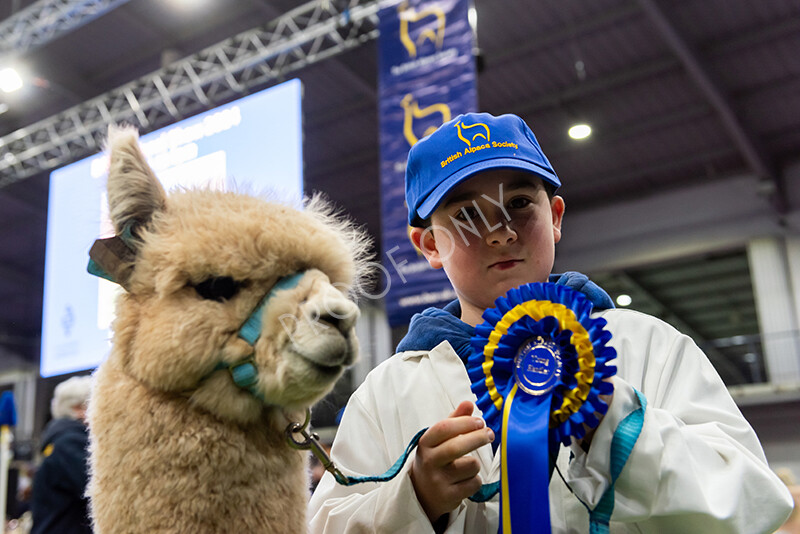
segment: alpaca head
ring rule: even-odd
[[[244,423],[256,420],[264,406],[302,409],[324,396],[358,354],[354,328],[359,308],[347,297],[363,272],[368,238],[339,217],[319,198],[309,200],[301,210],[239,193],[194,189],[166,194],[140,150],[134,130],[112,129],[109,135],[110,166],[107,186],[110,214],[117,236],[114,244],[117,254],[99,254],[93,249],[95,261],[127,289],[118,302],[111,359],[135,380],[163,393],[186,397],[192,404],[225,419]],[[235,365],[244,361],[253,383],[244,389],[234,382]],[[247,321],[256,335],[244,335],[241,329]]]

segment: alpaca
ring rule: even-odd
[[[324,396],[358,355],[354,327],[359,310],[350,296],[366,270],[368,239],[316,196],[300,209],[240,193],[190,189],[166,194],[145,160],[134,129],[113,127],[109,133],[110,166],[107,187],[111,219],[118,237],[98,241],[90,254],[103,271],[126,289],[117,304],[112,351],[95,373],[89,410],[91,515],[96,533],[296,533],[305,531],[308,493],[307,453],[289,447],[284,432],[290,421],[303,421],[306,408]],[[237,386],[233,377],[244,370],[253,382]],[[239,332],[244,323],[256,328],[256,336]]]

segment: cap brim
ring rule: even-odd
[[[457,171],[436,187],[433,191],[419,206],[416,211],[419,218],[423,220],[428,219],[439,205],[454,187],[477,173],[491,169],[516,169],[530,172],[556,187],[560,187],[561,183],[557,176],[550,171],[533,163],[505,157],[477,162]]]

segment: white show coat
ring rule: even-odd
[[[610,532],[661,533],[769,533],[777,529],[789,513],[793,504],[788,490],[770,470],[757,437],[736,406],[714,368],[692,340],[656,318],[629,310],[605,310],[592,315],[605,318],[613,337],[609,344],[618,351],[614,396],[608,412],[597,429],[588,453],[573,445],[574,460],[569,461],[570,451],[562,446],[558,464],[574,495],[555,472],[549,487],[552,533],[589,533],[588,513],[576,496],[593,508],[609,484],[609,451],[614,430],[626,415],[639,407],[633,389],[641,391],[648,401],[642,432],[616,484],[615,503]],[[401,352],[376,367],[352,396],[346,408],[331,454],[338,467],[348,475],[362,476],[382,474],[396,461],[416,432],[448,416],[462,400],[475,400],[464,365],[448,342],[443,342],[432,350]],[[413,454],[398,476],[390,482],[341,486],[326,472],[309,504],[310,533],[428,533],[434,530],[417,500],[408,472]],[[483,505],[466,500],[450,514],[447,533],[497,533],[499,516],[498,495]],[[489,444],[472,453],[480,460],[483,483],[499,480],[499,455],[494,456]]]

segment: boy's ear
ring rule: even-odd
[[[564,211],[565,211],[565,203],[562,197],[555,195],[551,198],[551,208],[554,238],[554,243],[558,243],[561,238],[561,229]]]
[[[432,228],[424,228],[412,227],[409,232],[409,237],[414,245],[423,255],[431,266],[436,269],[442,268],[442,263],[441,259]]]

